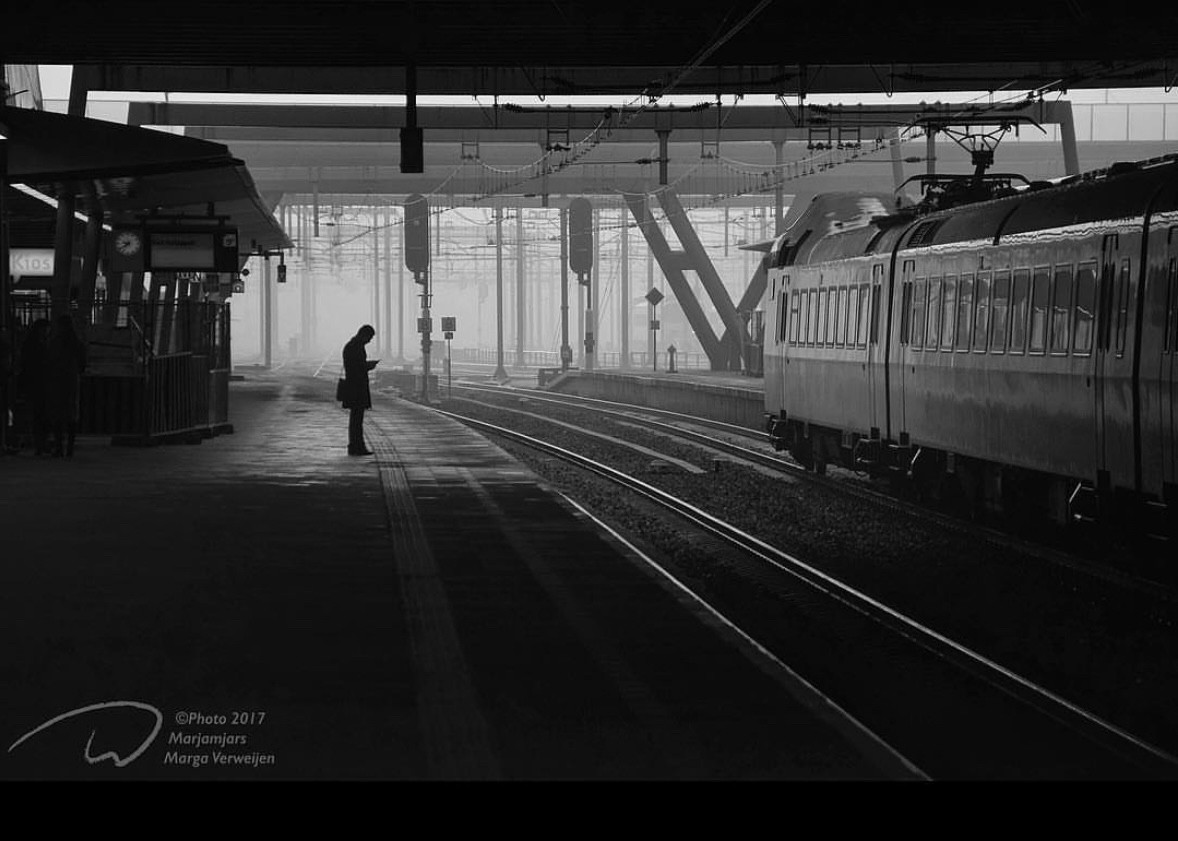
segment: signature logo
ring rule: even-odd
[[[151,731],[133,752],[124,757],[112,750],[101,753],[97,756],[91,756],[91,749],[97,730],[92,730],[85,746],[83,756],[87,763],[93,765],[108,759],[117,767],[123,767],[134,761],[143,754],[156,738],[162,728],[163,716],[159,709],[149,704],[135,701],[108,701],[78,708],[55,716],[17,739],[8,749],[9,753],[34,736],[62,722],[75,717],[97,711],[124,708],[140,709],[153,714],[155,722]]]

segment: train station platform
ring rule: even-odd
[[[515,459],[464,426],[414,402],[377,394],[365,425],[373,457],[346,456],[346,413],[332,400],[334,380],[256,371],[229,385],[234,433],[196,444],[124,449],[97,438],[81,440],[72,460],[21,455],[0,459],[0,627],[4,636],[3,771],[4,779],[886,779],[907,775],[882,749],[656,575]]]
[[[593,371],[573,370],[552,378],[546,378],[545,387],[562,392],[696,415],[756,430],[764,429],[764,378],[743,376],[737,372],[719,372],[691,369],[674,372],[609,369],[600,369]]]

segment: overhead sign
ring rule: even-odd
[[[54,268],[54,249],[10,248],[9,253],[9,272],[11,277],[32,276],[52,276]]]
[[[236,229],[222,226],[218,228],[170,226],[166,228],[125,227],[113,231],[107,258],[107,269],[111,272],[134,272],[143,271],[236,273],[239,269],[238,236]]]

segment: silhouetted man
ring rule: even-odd
[[[377,365],[378,360],[367,361],[365,346],[375,335],[375,329],[369,325],[363,325],[351,340],[346,343],[343,349],[343,360],[345,379],[342,406],[350,410],[348,455],[370,455],[372,451],[366,448],[363,436],[363,419],[365,410],[371,407],[371,398],[367,373]]]

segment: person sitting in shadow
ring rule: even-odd
[[[363,419],[365,410],[372,407],[368,373],[377,365],[378,360],[367,361],[365,345],[373,339],[376,330],[370,325],[363,325],[354,337],[345,344],[342,354],[345,377],[342,398],[343,407],[350,410],[349,429],[348,454],[358,456],[371,455],[372,451],[366,447],[363,436]]]
[[[46,415],[54,433],[54,457],[73,457],[79,417],[81,375],[86,366],[86,347],[75,331],[72,318],[68,313],[58,316],[49,335],[46,351]]]
[[[40,456],[48,453],[47,440],[49,425],[47,413],[47,353],[50,324],[49,319],[39,318],[33,322],[21,345],[17,390],[25,404],[30,420],[35,455]]]

